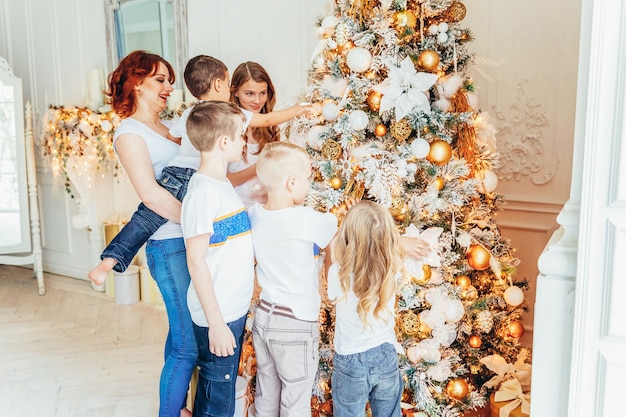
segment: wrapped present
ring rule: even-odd
[[[496,374],[482,386],[488,388],[497,388],[496,392],[491,395],[490,400],[491,417],[528,417],[530,413],[530,397],[531,365],[526,363],[528,353],[528,349],[521,349],[515,363],[507,363],[505,359],[498,355],[491,355],[479,361]]]
[[[502,383],[499,390],[491,394],[490,401],[491,417],[529,417],[530,413],[530,396],[522,391],[522,387],[517,379],[510,379]]]
[[[502,381],[513,378],[518,380],[524,392],[530,391],[531,373],[532,366],[526,362],[529,354],[527,349],[522,348],[519,353],[516,362],[511,364],[506,362],[504,358],[498,355],[491,355],[481,359],[480,362],[496,374],[496,375],[486,382],[483,386],[487,388],[497,388]]]

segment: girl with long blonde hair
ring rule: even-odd
[[[348,210],[333,243],[331,254],[333,263],[328,272],[328,293],[330,300],[335,299],[336,309],[336,326],[334,340],[335,351],[332,381],[333,411],[335,417],[362,416],[368,400],[374,417],[399,417],[402,388],[402,379],[399,371],[397,353],[402,351],[394,333],[396,281],[401,272],[402,260],[400,241],[393,218],[387,209],[372,201],[361,201]]]

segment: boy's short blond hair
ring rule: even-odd
[[[201,152],[209,151],[213,149],[218,138],[225,135],[233,139],[238,135],[242,133],[244,117],[240,109],[234,103],[219,101],[203,101],[194,105],[188,117],[186,124],[186,128],[190,141],[197,150]]]
[[[279,186],[285,179],[296,174],[310,165],[310,156],[304,148],[288,142],[272,142],[266,144],[259,156],[256,165],[256,169],[258,180],[269,189]]]

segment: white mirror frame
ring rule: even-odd
[[[187,13],[187,0],[167,0],[173,7],[175,20],[174,18],[175,46],[176,54],[175,62],[170,62],[174,68],[177,80],[175,83],[182,86],[182,76],[188,57]],[[108,63],[107,74],[113,71],[119,63],[116,48],[117,43],[115,25],[114,12],[120,8],[120,3],[130,0],[105,0],[107,49]]]
[[[25,113],[23,109],[22,82],[20,78],[16,77],[5,59],[0,56],[0,79],[3,84],[13,87],[14,91],[14,111],[16,135],[16,161],[18,181],[18,189],[20,205],[20,217],[22,240],[19,245],[8,247],[0,247],[0,264],[11,265],[33,265],[33,272],[37,280],[39,296],[45,294],[43,270],[41,231],[40,216],[34,147],[32,105],[26,102]]]

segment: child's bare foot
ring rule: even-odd
[[[192,417],[192,412],[188,409],[186,408],[182,408],[184,409],[181,409],[180,417]]]
[[[116,264],[117,260],[113,258],[104,258],[94,269],[89,272],[88,277],[94,284],[99,286],[103,284],[108,274],[113,268]]]

